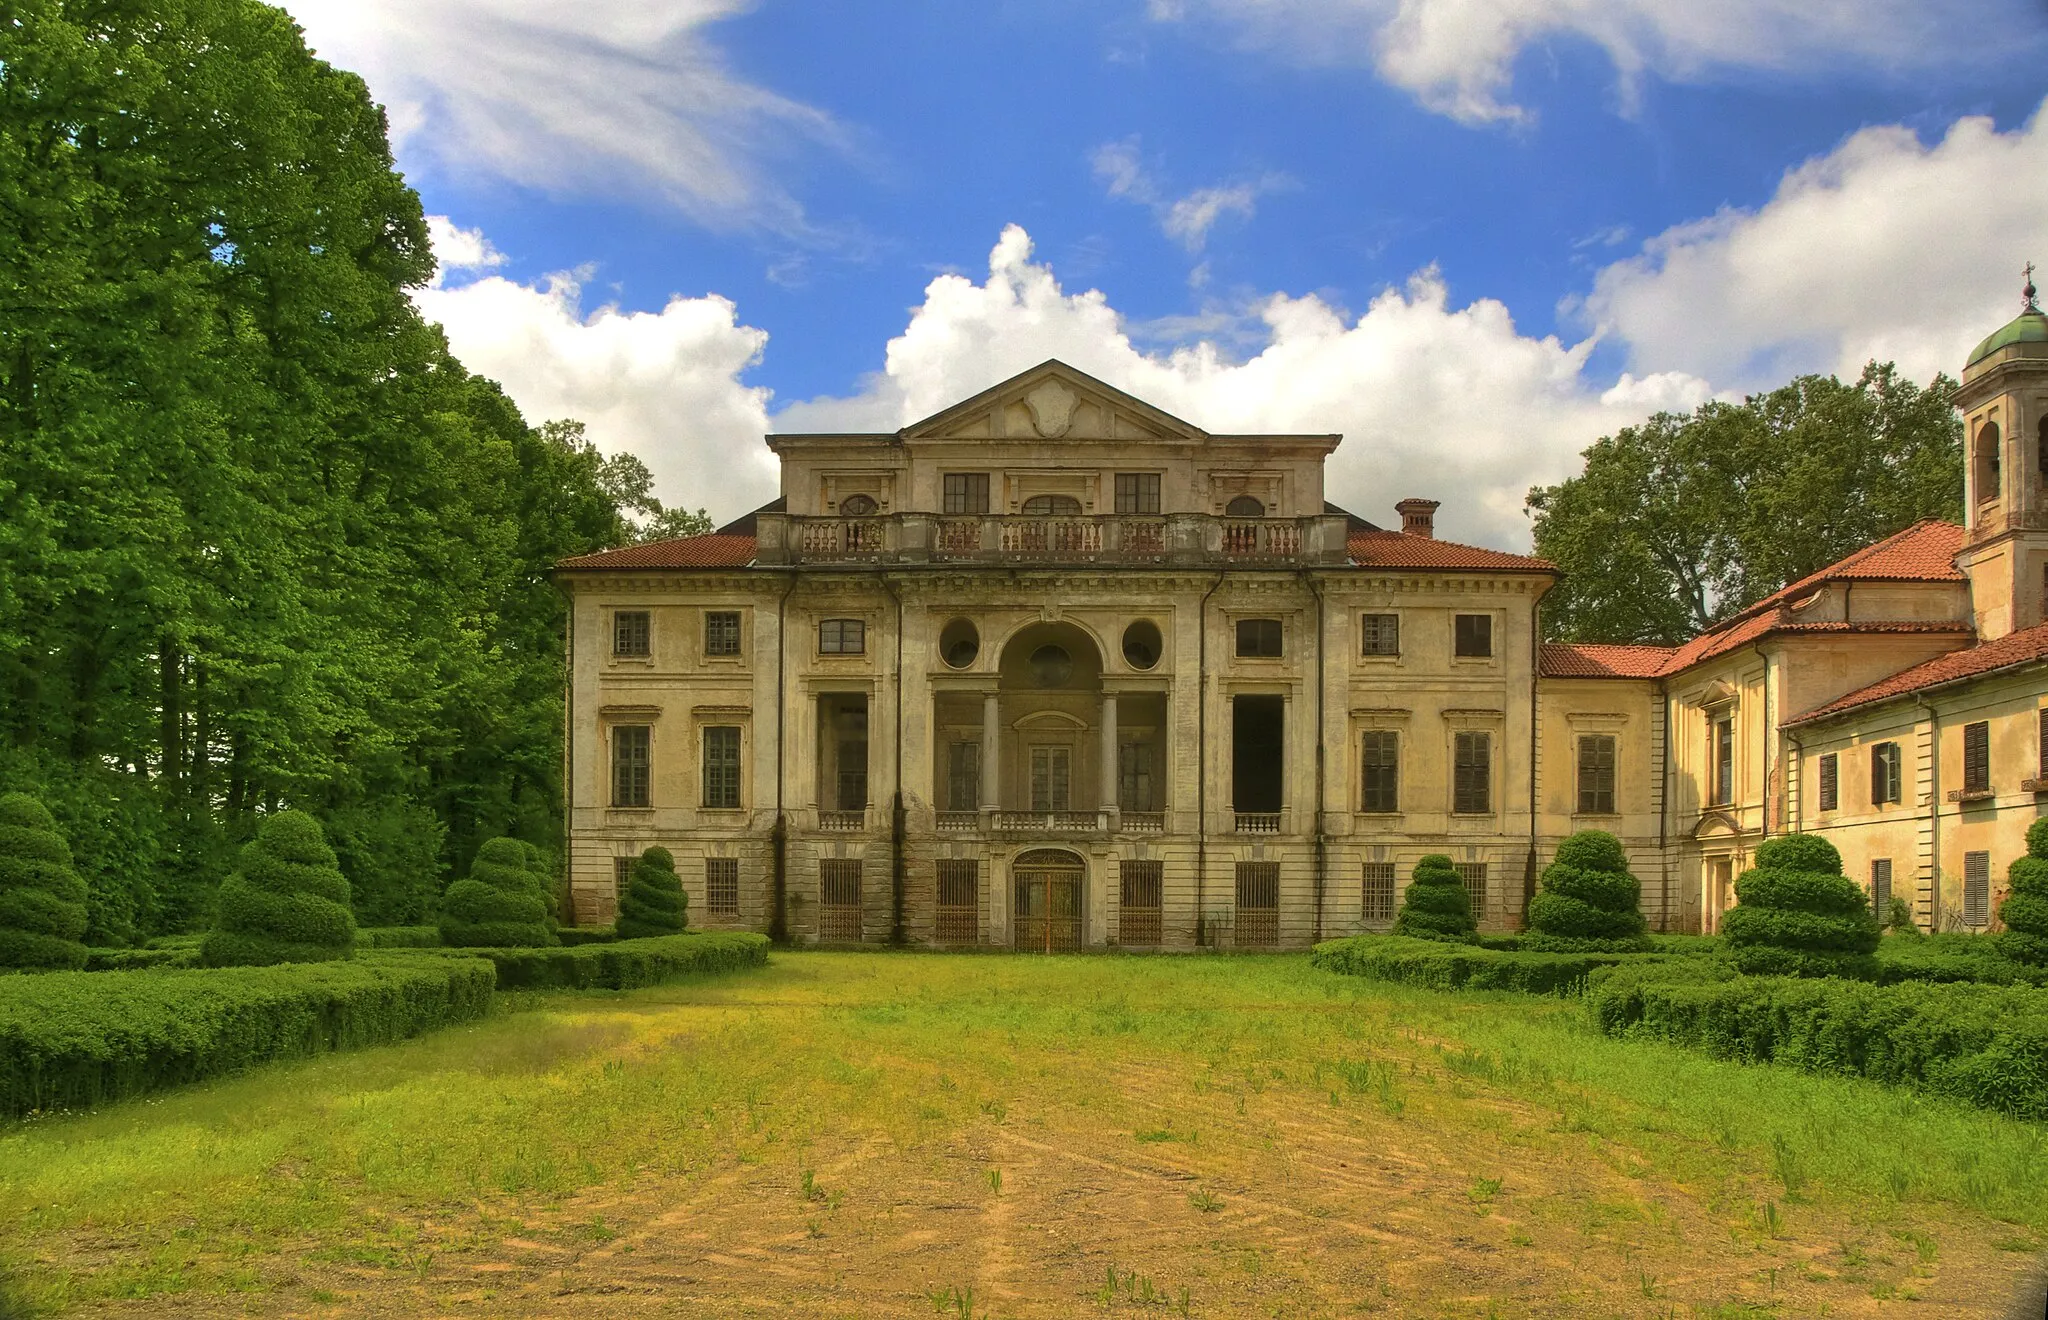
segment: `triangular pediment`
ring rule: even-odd
[[[901,430],[904,441],[983,440],[1039,443],[1095,440],[1184,442],[1206,438],[1206,431],[1057,360],[1049,360]]]

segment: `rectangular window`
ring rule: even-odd
[[[971,859],[943,859],[936,862],[936,935],[940,943],[966,945],[978,944],[979,862]]]
[[[1467,892],[1472,913],[1476,919],[1481,918],[1485,910],[1488,869],[1488,864],[1484,862],[1453,864]]]
[[[1158,514],[1161,509],[1159,473],[1120,473],[1115,475],[1115,511],[1120,514]]]
[[[1489,658],[1493,655],[1492,616],[1488,614],[1460,614],[1455,617],[1455,656],[1463,658]]]
[[[741,805],[740,782],[740,728],[732,726],[709,726],[703,729],[703,781],[702,806],[714,809],[737,809]]]
[[[651,655],[651,613],[644,610],[621,610],[614,613],[614,655],[624,657],[645,657]]]
[[[947,810],[955,812],[971,812],[979,809],[981,790],[981,746],[979,742],[955,742],[948,745]]]
[[[1981,928],[1989,922],[1990,855],[1989,851],[1969,851],[1964,854],[1963,922],[1967,925]]]
[[[725,611],[710,611],[704,615],[704,647],[706,656],[737,656],[741,654],[740,617],[739,612]]]
[[[1149,813],[1159,810],[1156,784],[1154,748],[1150,744],[1140,741],[1120,742],[1118,750],[1118,802],[1120,810],[1128,812]]]
[[[1361,811],[1369,813],[1393,813],[1398,811],[1398,733],[1386,730],[1372,730],[1364,733],[1361,772]]]
[[[611,728],[612,750],[612,805],[616,807],[646,807],[650,804],[651,727],[644,725],[618,725]]]
[[[1367,656],[1394,656],[1399,654],[1399,615],[1392,613],[1375,613],[1361,615],[1361,654]]]
[[[865,652],[865,621],[856,619],[827,619],[819,622],[819,653],[824,654],[859,655]]]
[[[737,858],[710,857],[705,860],[706,911],[712,916],[733,916],[739,913],[739,863]]]
[[[951,515],[980,515],[989,513],[989,476],[985,473],[950,473],[943,476],[943,513]]]
[[[1873,910],[1880,922],[1886,920],[1892,892],[1892,861],[1888,857],[1872,860],[1871,872],[1870,896]]]
[[[1033,811],[1042,813],[1063,812],[1070,810],[1071,750],[1064,746],[1039,746],[1031,748],[1031,791]]]
[[[1616,781],[1617,739],[1611,735],[1586,735],[1578,738],[1578,813],[1610,815],[1616,813]]]
[[[1491,812],[1490,733],[1460,730],[1454,737],[1454,793],[1453,812],[1459,814],[1487,814]]]
[[[1820,756],[1818,774],[1819,778],[1818,809],[1822,812],[1831,812],[1837,810],[1839,801],[1838,755],[1833,752]]]
[[[859,942],[862,938],[862,862],[858,859],[825,859],[820,861],[820,893],[819,938],[826,941]]]
[[[1238,657],[1255,658],[1280,658],[1283,653],[1283,637],[1281,621],[1275,619],[1241,619],[1237,621],[1236,642],[1236,653]]]
[[[1236,907],[1234,943],[1236,947],[1272,947],[1278,944],[1278,892],[1279,864],[1275,862],[1238,862],[1236,866]]]
[[[1733,799],[1733,728],[1732,719],[1715,719],[1711,725],[1712,772],[1709,805],[1729,805]]]
[[[1989,760],[1989,723],[1979,721],[1963,726],[1963,792],[1968,795],[1991,792],[1991,778]]]
[[[1883,742],[1872,746],[1871,765],[1871,798],[1873,805],[1902,802],[1902,757],[1900,745],[1895,742]]]
[[[1119,942],[1123,946],[1150,947],[1160,945],[1162,937],[1163,887],[1163,862],[1156,860],[1126,860],[1119,861],[1120,891]]]
[[[1367,862],[1363,864],[1362,883],[1362,920],[1367,927],[1382,928],[1392,924],[1396,912],[1396,864],[1385,862]]]

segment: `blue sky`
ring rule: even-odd
[[[1330,494],[1379,519],[1404,494],[1435,495],[1451,533],[1491,544],[1526,544],[1521,492],[1569,473],[1578,449],[1650,412],[1891,356],[1923,380],[2016,310],[2019,263],[2048,257],[2047,15],[2039,4],[1736,0],[1680,7],[1630,0],[1014,0],[982,4],[591,0],[569,11],[527,0],[303,0],[289,5],[323,55],[361,72],[392,111],[399,157],[443,235],[443,281],[420,299],[472,367],[500,378],[532,417],[579,415],[600,444],[646,457],[668,498],[729,516],[774,492],[759,431],[899,426],[1049,355],[1062,356],[1211,429],[1345,431]]]

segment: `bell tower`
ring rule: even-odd
[[[1956,563],[1969,577],[1979,640],[1990,640],[2048,621],[2048,320],[2037,301],[2031,263],[2027,268],[2020,315],[1977,345],[1966,364],[1955,402],[1964,415],[1966,538]]]

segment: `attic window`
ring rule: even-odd
[[[1039,495],[1027,499],[1021,509],[1025,515],[1038,516],[1079,516],[1083,510],[1078,499],[1065,495]]]
[[[856,494],[842,499],[839,504],[839,510],[842,515],[860,517],[875,515],[878,511],[878,503],[873,497],[863,494]]]
[[[1265,516],[1266,510],[1265,505],[1257,498],[1247,495],[1242,495],[1232,499],[1226,506],[1225,511],[1226,516],[1234,518],[1259,518]]]

